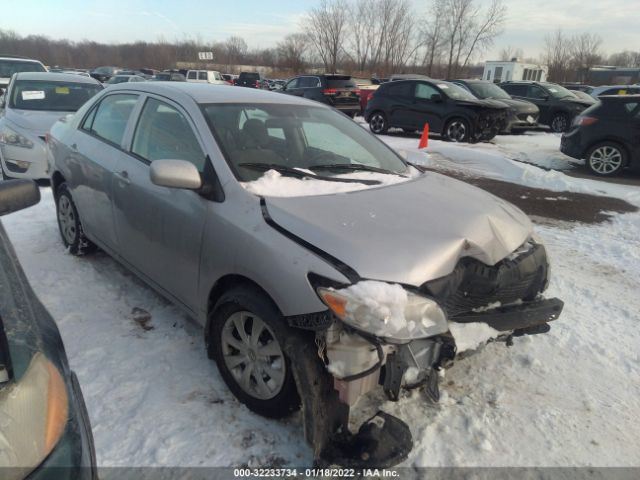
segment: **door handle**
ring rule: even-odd
[[[131,182],[127,171],[123,170],[124,171],[114,173],[114,176],[122,183],[128,186]]]

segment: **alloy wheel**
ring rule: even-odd
[[[568,124],[567,117],[564,115],[557,115],[553,118],[552,122],[551,127],[554,132],[558,133],[566,131]]]
[[[248,311],[233,312],[227,319],[222,330],[221,342],[223,357],[225,364],[237,383],[244,392],[258,399],[266,400],[275,397],[280,391],[285,383],[286,367],[284,355],[273,331],[262,319]]]
[[[603,175],[608,175],[620,169],[623,163],[623,157],[621,151],[613,146],[605,145],[595,149],[591,154],[589,158],[589,163],[592,169],[597,173]]]
[[[370,120],[370,124],[371,130],[375,133],[380,133],[384,131],[385,124],[386,122],[384,117],[381,113],[377,113],[372,116]]]
[[[454,120],[448,125],[446,133],[448,139],[455,142],[461,142],[465,140],[467,135],[467,128],[464,122],[458,120]]]
[[[58,220],[61,231],[67,244],[70,245],[74,243],[76,239],[76,233],[77,235],[75,213],[70,200],[66,195],[61,195],[58,202]]]

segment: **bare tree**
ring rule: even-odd
[[[566,81],[571,59],[572,41],[564,35],[560,28],[552,34],[545,37],[545,49],[544,58],[548,68],[548,76],[550,80],[557,81]]]
[[[443,48],[445,44],[445,34],[444,30],[445,26],[445,0],[433,0],[431,11],[434,13],[431,19],[426,20],[424,29],[422,33],[425,52],[423,63],[426,67],[428,76],[433,76],[434,69],[434,65],[441,60],[443,53]]]
[[[225,62],[227,66],[242,63],[248,51],[248,47],[245,41],[242,37],[232,36],[227,39],[224,43],[224,56]]]
[[[356,0],[350,5],[349,12],[349,29],[352,33],[348,38],[348,47],[347,54],[353,61],[357,71],[362,72],[369,66],[373,52],[380,41],[380,17],[376,8],[380,0]]]
[[[611,54],[607,60],[608,64],[615,66],[631,68],[636,68],[640,67],[640,51],[624,51]]]
[[[501,49],[499,56],[499,60],[504,61],[509,61],[514,58],[523,59],[524,53],[521,48],[516,48],[510,45],[509,45]]]
[[[294,74],[301,72],[305,66],[305,56],[308,50],[309,45],[309,41],[307,36],[301,33],[288,34],[284,39],[277,44],[277,53],[280,67],[284,68],[291,69]]]
[[[589,69],[595,65],[601,60],[601,56],[599,50],[602,43],[602,39],[598,34],[592,33],[583,33],[573,37],[570,46],[569,46],[572,58],[572,62],[575,68],[579,80],[584,81],[588,75]]]
[[[338,62],[342,53],[347,34],[348,12],[348,5],[345,0],[320,0],[320,4],[309,12],[306,17],[304,22],[304,26],[311,41],[323,63],[326,70],[330,72],[337,71]]]

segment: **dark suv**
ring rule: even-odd
[[[406,133],[424,129],[425,122],[429,124],[430,132],[440,134],[448,140],[459,142],[472,142],[491,139],[505,127],[507,107],[504,103],[493,100],[482,100],[475,97],[468,91],[450,82],[431,80],[406,80],[384,83],[374,92],[365,109],[364,117],[373,133],[383,134],[391,127],[402,128]]]
[[[280,92],[284,93],[310,99],[330,105],[353,118],[356,114],[360,113],[360,101],[359,90],[351,76],[339,75],[304,75],[289,79]]]
[[[264,79],[260,73],[256,72],[241,72],[238,78],[235,83],[236,86],[240,86],[245,87],[263,89],[269,89]]]
[[[570,130],[562,136],[561,145],[561,152],[576,159],[586,159],[586,165],[592,173],[601,176],[608,176],[616,174],[626,167],[637,169],[640,165],[640,95],[628,95],[624,96],[606,96],[600,97],[599,102],[586,110],[574,120]]]
[[[451,82],[464,88],[471,92],[474,96],[480,99],[484,99],[497,100],[503,103],[508,107],[507,120],[502,132],[507,133],[521,132],[525,130],[537,127],[537,122],[539,114],[539,110],[537,106],[531,102],[512,98],[510,95],[497,85],[491,82],[482,80],[451,80]]]
[[[539,123],[549,126],[554,133],[564,132],[569,128],[574,117],[579,114],[594,103],[577,97],[567,89],[557,84],[545,82],[516,81],[501,83],[500,87],[513,97],[529,101],[537,105],[540,111]]]

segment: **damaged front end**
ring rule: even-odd
[[[558,318],[563,306],[559,299],[544,299],[541,295],[547,286],[549,268],[544,247],[530,239],[516,251],[491,267],[470,257],[463,257],[450,275],[425,283],[419,289],[376,281],[360,281],[350,286],[340,285],[311,274],[309,280],[329,309],[323,316],[323,322],[316,322],[308,328],[315,331],[317,351],[309,352],[308,342],[291,342],[289,355],[295,360],[294,372],[302,398],[306,438],[314,447],[315,458],[320,465],[338,465],[354,467],[390,467],[406,459],[413,446],[410,430],[403,421],[380,411],[353,433],[349,430],[350,410],[361,396],[380,386],[391,400],[398,401],[401,389],[423,388],[428,399],[436,403],[439,398],[438,371],[450,364],[461,350],[468,347],[456,335],[471,327],[492,333],[485,339],[498,338],[509,340],[514,336],[547,332],[549,322]]]

